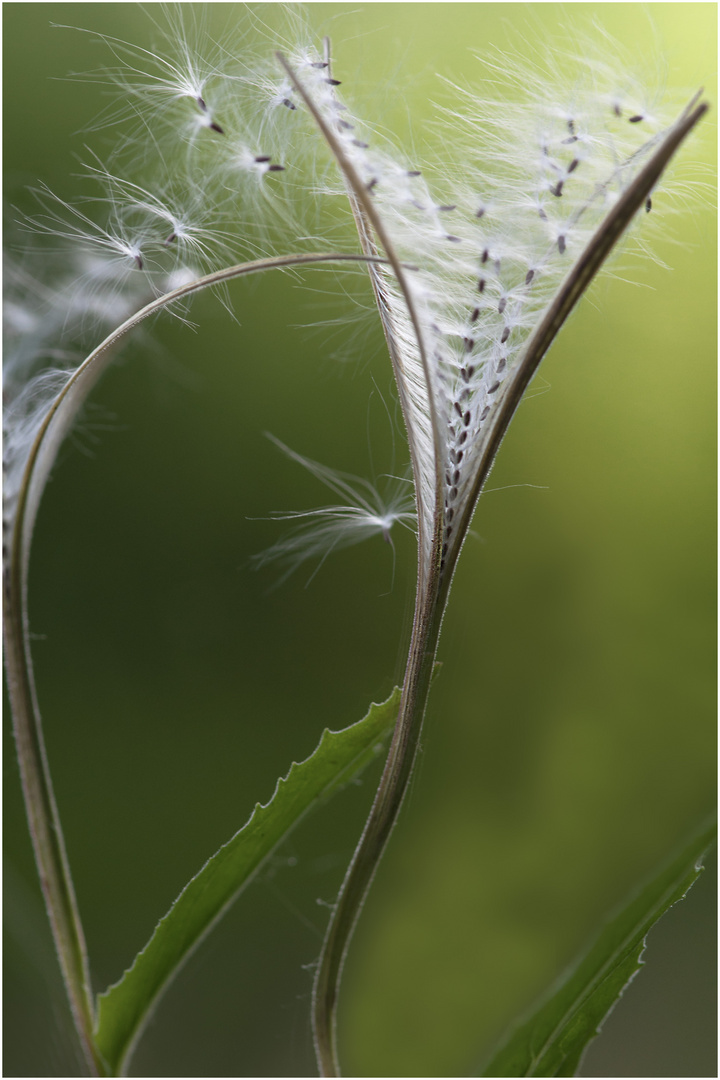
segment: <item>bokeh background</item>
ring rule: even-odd
[[[618,277],[598,280],[550,353],[500,452],[455,581],[418,769],[349,956],[339,1022],[347,1076],[470,1076],[508,1024],[589,941],[603,916],[676,845],[714,803],[714,496],[715,220],[712,187],[695,186],[680,214],[663,216],[663,194],[655,197],[653,249],[670,268],[630,257]],[[323,728],[351,724],[401,678],[411,616],[415,570],[412,537],[397,537],[396,559],[381,539],[331,557],[307,588],[308,568],[275,589],[276,571],[253,572],[249,558],[276,540],[284,526],[262,519],[275,510],[320,506],[326,493],[262,438],[266,429],[304,455],[363,476],[401,469],[406,459],[382,337],[361,276],[309,273],[233,285],[234,322],[212,297],[193,306],[194,329],[167,319],[135,338],[99,385],[77,431],[67,441],[41,507],[31,563],[30,606],[38,684],[50,758],[98,991],[120,975],[187,879],[272,791],[277,777],[312,751]],[[146,1076],[313,1076],[309,1016],[311,975],[328,912],[369,805],[376,776],[369,773],[301,827],[188,964],[160,1006],[135,1056],[131,1073]],[[652,50],[666,56],[669,89],[704,87],[714,107],[715,4],[309,4],[311,24],[333,35],[337,70],[358,107],[426,152],[439,150],[428,121],[444,75],[461,82],[483,74],[473,50],[528,47],[602,26],[641,60]],[[42,180],[66,198],[86,143],[103,148],[86,130],[105,102],[99,87],[63,78],[112,60],[95,37],[50,27],[61,22],[149,45],[156,34],[136,4],[5,4],[4,15],[6,205],[28,208],[23,186]],[[650,936],[646,969],[630,988],[584,1062],[585,1076],[715,1076],[712,870]],[[75,1075],[78,1066],[24,823],[11,739],[5,738],[6,900],[5,1075]],[[679,178],[712,183],[715,125],[713,112],[685,152]],[[236,5],[209,5],[210,26],[220,36]]]

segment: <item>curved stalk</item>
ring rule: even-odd
[[[418,590],[409,652],[397,722],[385,766],[369,816],[333,909],[316,972],[313,990],[313,1034],[320,1075],[324,1077],[340,1077],[336,1037],[336,1013],[339,985],[349,944],[366,896],[403,802],[416,757],[433,671],[438,641],[450,583],[440,580],[438,557],[426,591]],[[440,550],[436,537],[436,551]]]
[[[120,338],[147,318],[177,300],[222,282],[269,269],[326,262],[373,261],[369,256],[335,252],[286,255],[241,264],[206,275],[150,302],[116,329],[83,361],[51,404],[31,447],[19,492],[9,556],[4,572],[3,592],[5,659],[14,730],[23,794],[39,878],[73,1018],[79,1037],[86,1067],[91,1076],[105,1076],[107,1070],[94,1045],[93,1033],[95,1018],[86,946],[49,769],[33,674],[27,608],[27,582],[30,546],[35,519],[44,486],[60,445],[85,397],[103,370]]]

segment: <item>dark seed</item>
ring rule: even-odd
[[[479,417],[480,421],[481,421],[485,420],[490,411],[490,407],[488,404],[483,410]]]
[[[460,475],[460,471],[456,469],[453,474],[453,483],[456,484],[458,483]]]
[[[458,401],[454,402],[454,408],[460,417],[462,417],[462,410],[458,402],[456,402]]]
[[[201,96],[197,96],[196,101],[198,105],[203,111],[207,111],[207,106],[205,100]]]
[[[528,285],[531,283],[534,277],[534,269],[529,269],[526,275],[525,282],[526,285]]]
[[[554,187],[550,189],[551,193],[552,194],[557,197],[561,197],[562,196],[564,181],[560,180]]]
[[[262,155],[254,157],[255,163],[268,163],[272,158],[268,155]]]
[[[461,242],[461,238],[453,235],[446,235],[446,240],[447,240],[454,243],[459,243]]]
[[[366,191],[371,191],[379,182],[378,178],[372,178],[366,186]]]
[[[489,388],[488,393],[491,394],[496,392],[500,385],[500,381],[497,381]]]
[[[486,208],[482,207],[476,212],[476,217],[479,219],[483,217],[485,213],[485,209]]]
[[[501,338],[501,344],[506,342],[510,334],[510,328],[506,326],[503,331]]]
[[[636,115],[632,117],[630,117],[628,122],[631,123],[636,123],[640,122],[645,118],[641,115]]]
[[[326,78],[325,81],[328,85],[335,86],[341,85],[341,81],[336,79],[330,78]]]
[[[579,159],[574,158],[569,165],[567,170],[568,174],[572,173],[579,165]]]
[[[268,171],[273,172],[285,171],[285,167],[281,165],[277,164],[272,164],[268,166]]]
[[[443,205],[437,207],[438,211],[443,212],[447,212],[452,211],[456,209],[456,205]]]
[[[484,292],[486,282],[484,278],[480,278],[478,284],[478,290],[480,293]]]
[[[651,197],[646,198],[645,209],[648,214],[651,211],[652,207],[652,201]]]
[[[467,368],[467,373],[469,378],[472,378],[476,370],[474,366],[470,365]]]
[[[409,177],[417,177],[421,175],[421,171],[419,170],[409,170],[406,175]]]
[[[560,254],[564,253],[566,249],[566,239],[563,235],[559,236],[557,241]]]
[[[496,366],[496,370],[498,374],[502,373],[505,369],[506,365],[506,357],[501,357]]]
[[[321,62],[314,62],[310,65],[316,69],[326,69],[329,65],[327,61],[323,61]]]
[[[282,100],[282,104],[287,107],[291,110],[296,110],[296,106],[289,98],[285,98]]]
[[[462,418],[463,419],[463,423],[466,427],[469,426],[471,418],[471,414],[469,410],[465,412]]]
[[[501,314],[503,313],[507,305],[507,299],[503,296],[498,303],[498,313]]]
[[[448,523],[451,522],[454,516],[454,510],[453,508],[449,508],[446,512],[446,519]]]
[[[168,246],[176,240],[177,234],[174,232],[168,236],[164,242],[164,246]]]
[[[481,263],[484,264],[488,261],[489,257],[489,251],[486,247],[482,254],[481,259]]]
[[[479,316],[480,310],[477,306],[473,311],[470,318],[471,323],[476,322]]]
[[[473,338],[465,337],[464,342],[465,352],[471,352],[474,346],[475,342]]]
[[[369,147],[368,143],[358,139],[353,139],[351,144],[359,148],[365,149]]]

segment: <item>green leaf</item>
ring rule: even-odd
[[[343,786],[377,756],[396,719],[401,692],[397,687],[383,704],[373,704],[364,719],[337,733],[326,729],[315,752],[301,764],[293,763],[287,777],[279,780],[271,800],[265,805],[257,804],[248,822],[212,857],[186,887],[157,926],[151,939],[121,979],[98,998],[98,1020],[95,1036],[96,1045],[105,1060],[110,1075],[120,1075],[159,997],[186,959],[250,881],[281,842],[310,810]]]
[[[702,871],[702,857],[715,839],[716,825],[705,823],[672,861],[665,864],[656,876],[629,900],[608,922],[587,954],[559,982],[531,1016],[515,1029],[485,1067],[481,1075],[494,1077],[555,1076],[575,1076],[587,1044],[597,1035],[604,1020],[641,966],[646,936],[653,925],[670,907],[684,896]]]

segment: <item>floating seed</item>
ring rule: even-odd
[[[572,173],[578,166],[580,162],[578,158],[574,158],[569,165],[567,170],[568,174]]]
[[[652,207],[652,200],[649,196],[646,200],[645,205],[645,209],[648,214],[651,211]]]
[[[341,85],[341,81],[333,78],[328,77],[324,81],[329,85],[333,86],[337,86]]]
[[[641,115],[639,114],[629,118],[628,122],[631,123],[636,123],[640,122],[645,118]]]
[[[471,418],[471,414],[469,410],[464,413],[462,419],[463,423],[466,427],[469,426]]]
[[[485,292],[484,291],[486,282],[484,278],[480,278],[478,282],[478,291],[481,293]]]
[[[453,235],[446,235],[445,239],[451,242],[455,243],[459,243],[461,242],[461,238],[457,236]]]
[[[460,417],[462,417],[462,411],[461,407],[457,401],[455,401],[454,404],[454,408]]]
[[[501,338],[501,344],[504,344],[507,340],[510,334],[510,327],[506,326],[503,331]]]
[[[265,163],[270,162],[271,158],[269,155],[259,155],[254,158],[255,163]]]
[[[489,413],[490,411],[490,406],[486,405],[479,417],[479,421],[484,421]]]
[[[464,346],[466,352],[471,352],[473,348],[475,343],[474,339],[469,337],[464,337]]]
[[[557,241],[558,247],[560,254],[564,254],[566,247],[566,239],[564,235],[559,236]]]
[[[285,171],[285,167],[281,165],[277,164],[271,164],[268,168],[268,172],[274,172]]]
[[[557,197],[561,197],[563,191],[564,181],[560,180],[555,186],[550,189],[551,193],[552,194]]]
[[[224,129],[216,122],[214,121],[209,124],[210,129],[220,134],[225,134]]]
[[[528,285],[531,283],[534,277],[534,269],[529,269],[526,275],[525,282],[526,285]]]
[[[294,111],[297,107],[290,99],[284,98],[281,103],[285,106]]]
[[[409,170],[411,171],[407,171],[406,175],[409,177],[417,177],[421,175],[421,171],[419,170]]]
[[[479,316],[480,311],[479,307],[475,307],[470,317],[470,322],[472,323],[476,322]]]
[[[503,296],[498,303],[498,313],[501,314],[503,313],[507,305],[507,299]]]
[[[456,205],[442,205],[437,207],[438,212],[448,212],[452,211],[456,209]]]
[[[500,383],[498,379],[488,390],[488,394],[492,394],[496,392],[500,385]]]

